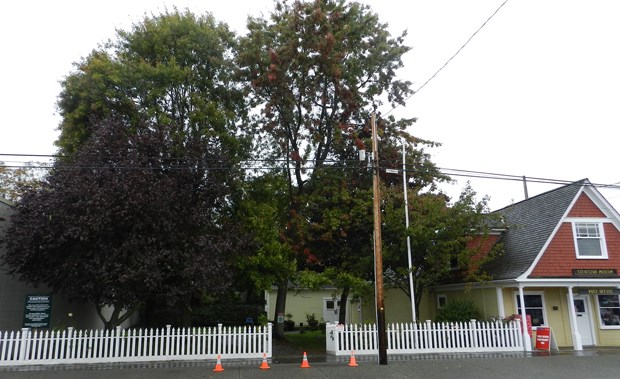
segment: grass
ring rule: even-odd
[[[289,333],[285,334],[284,338],[287,343],[291,348],[302,351],[315,352],[325,352],[326,336],[322,331],[318,330],[316,331],[306,331],[303,333]]]

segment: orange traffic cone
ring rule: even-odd
[[[221,358],[220,355],[218,355],[216,365],[214,369],[212,370],[215,372],[220,372],[224,371],[224,367],[223,369],[221,362]]]
[[[306,352],[304,352],[303,356],[303,360],[301,366],[299,367],[304,368],[310,368],[311,366],[309,365]]]
[[[352,350],[350,358],[350,362],[349,362],[348,366],[355,367],[359,365],[356,362],[355,355],[354,357],[354,353]]]
[[[259,368],[263,370],[270,369],[270,365],[269,367],[266,357],[266,355],[267,354],[263,353],[263,359],[261,364]]]

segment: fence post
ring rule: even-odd
[[[21,331],[20,352],[19,350],[19,361],[25,361],[27,356],[27,345],[29,341],[30,333],[30,328],[22,328]]]
[[[267,343],[267,357],[270,358],[272,357],[273,347],[272,343],[273,339],[272,335],[273,325],[272,323],[268,323],[267,326],[267,331],[266,335]]]
[[[171,325],[169,324],[167,325],[166,326],[166,351],[165,355],[168,356],[170,356],[171,348]]]
[[[476,319],[470,319],[470,326],[471,330],[470,334],[471,344],[472,348],[477,349],[478,345],[477,331],[476,328]]]
[[[336,351],[336,347],[335,340],[337,338],[337,334],[335,330],[335,324],[328,322],[326,324],[326,353],[335,355]]]
[[[116,357],[120,357],[120,336],[121,328],[119,324],[115,329],[115,352],[114,356]]]
[[[73,358],[74,353],[73,346],[73,334],[74,328],[72,327],[67,327],[68,332],[67,337],[67,345],[66,358],[69,359]]]
[[[218,339],[216,350],[216,354],[221,354],[223,350],[223,332],[222,330],[223,324],[219,323],[218,326],[217,341]]]
[[[425,332],[426,346],[424,347],[428,348],[426,349],[435,348],[435,345],[432,340],[433,336],[431,332],[431,320],[425,320],[425,325],[426,329]]]

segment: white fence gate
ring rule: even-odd
[[[400,323],[387,325],[387,354],[408,354],[423,353],[524,351],[520,322],[515,321],[507,323],[503,322],[485,322],[473,320],[469,322],[457,323],[436,323],[429,321],[422,323]],[[326,349],[328,354],[339,355],[349,355],[352,351],[360,355],[378,354],[377,328],[376,324],[356,325],[342,325],[328,324],[326,330]]]
[[[262,358],[264,353],[268,357],[272,357],[272,324],[261,326],[224,327],[220,324],[216,327],[190,328],[173,328],[169,326],[161,329],[133,329],[121,330],[119,326],[114,330],[76,330],[72,328],[62,331],[31,330],[27,328],[20,331],[0,332],[0,366],[39,364],[91,363],[215,359],[221,355],[221,359],[240,358]]]

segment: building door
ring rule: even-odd
[[[590,345],[594,345],[594,342],[592,329],[591,314],[587,296],[574,296],[574,304],[576,315],[577,322],[577,326],[580,336],[581,334],[582,345],[586,346]]]

